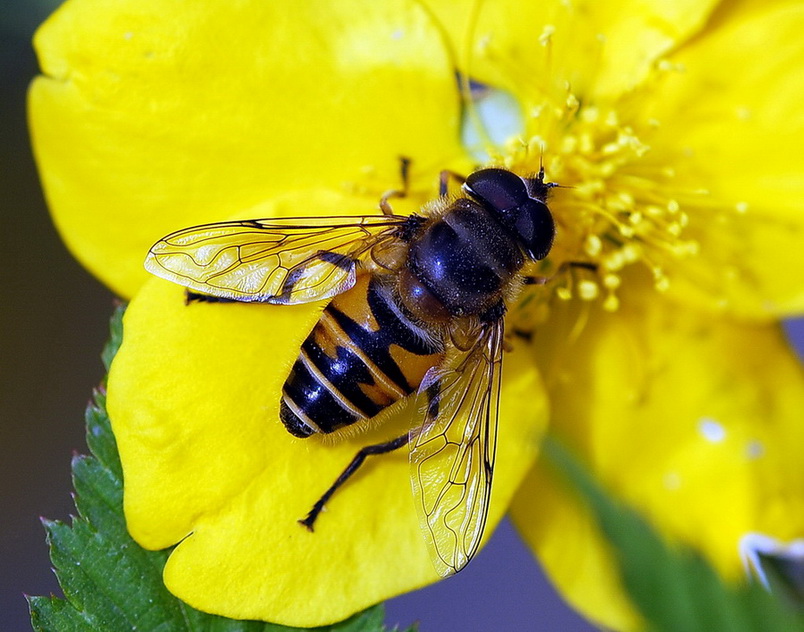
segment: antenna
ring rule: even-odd
[[[558,188],[573,189],[576,187],[569,185],[565,185],[554,182],[545,183],[544,181],[545,175],[543,159],[544,155],[545,145],[544,141],[539,142],[540,152],[539,171],[536,180],[542,185],[547,188]]]
[[[539,166],[540,166],[537,178],[540,184],[544,184],[544,179],[545,175],[543,162],[544,148],[544,143],[543,140],[540,144],[540,157]]]

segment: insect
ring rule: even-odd
[[[311,530],[325,504],[370,455],[387,453],[409,444],[411,481],[422,528],[437,572],[445,576],[461,570],[478,550],[487,517],[494,470],[506,306],[523,282],[523,265],[547,257],[555,237],[555,223],[546,202],[552,183],[544,183],[544,171],[526,178],[502,168],[484,168],[469,174],[457,195],[448,195],[448,179],[458,175],[443,171],[439,197],[411,216],[394,215],[387,199],[405,192],[390,191],[379,202],[383,215],[233,221],[196,226],[168,234],[151,248],[145,266],[151,272],[188,288],[189,300],[257,302],[285,305],[332,299],[303,345],[284,385],[279,415],[288,432],[299,438],[334,431],[373,418],[393,403],[414,394],[422,398],[421,421],[406,434],[388,442],[364,447],[300,522]],[[403,162],[403,178],[406,182],[407,162]]]

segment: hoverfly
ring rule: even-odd
[[[304,343],[283,387],[279,415],[289,433],[301,438],[365,422],[402,398],[418,393],[424,401],[421,423],[393,441],[364,447],[300,522],[311,530],[325,503],[370,455],[386,453],[409,444],[412,486],[422,529],[437,571],[445,577],[462,569],[478,550],[487,517],[494,466],[506,305],[523,281],[522,268],[527,262],[541,260],[549,254],[555,234],[554,220],[545,202],[552,184],[544,182],[543,168],[535,177],[524,177],[502,168],[483,168],[467,176],[457,197],[447,195],[448,172],[442,172],[440,196],[414,215],[394,215],[387,198],[405,193],[392,191],[381,199],[382,215],[230,221],[187,228],[164,237],[151,248],[145,266],[151,272],[188,288],[188,300],[260,302],[285,305],[332,299]],[[407,161],[403,161],[403,177],[406,181]]]

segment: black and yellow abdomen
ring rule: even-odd
[[[288,431],[298,437],[307,437],[316,432],[330,433],[338,429],[375,416],[388,406],[417,390],[427,370],[441,362],[444,352],[441,340],[434,340],[401,310],[393,294],[393,289],[374,276],[368,274],[360,276],[352,289],[334,298],[304,343],[283,388],[280,416]]]

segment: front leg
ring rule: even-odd
[[[598,269],[598,265],[590,262],[574,261],[569,261],[561,264],[553,275],[549,276],[524,276],[522,279],[524,285],[546,285],[558,277],[571,268],[578,268],[588,270],[596,273]]]
[[[442,170],[439,175],[439,196],[443,197],[447,195],[449,187],[449,180],[453,179],[461,185],[465,184],[466,178],[460,174],[450,170]]]
[[[235,303],[242,302],[235,299],[221,297],[200,293],[194,292],[190,290],[185,290],[185,305],[189,305],[192,303]]]
[[[393,211],[388,201],[392,197],[402,198],[407,196],[409,188],[409,171],[411,159],[400,155],[400,173],[402,184],[402,189],[398,190],[394,189],[385,193],[382,197],[379,204],[380,208],[385,215],[394,215]]]

